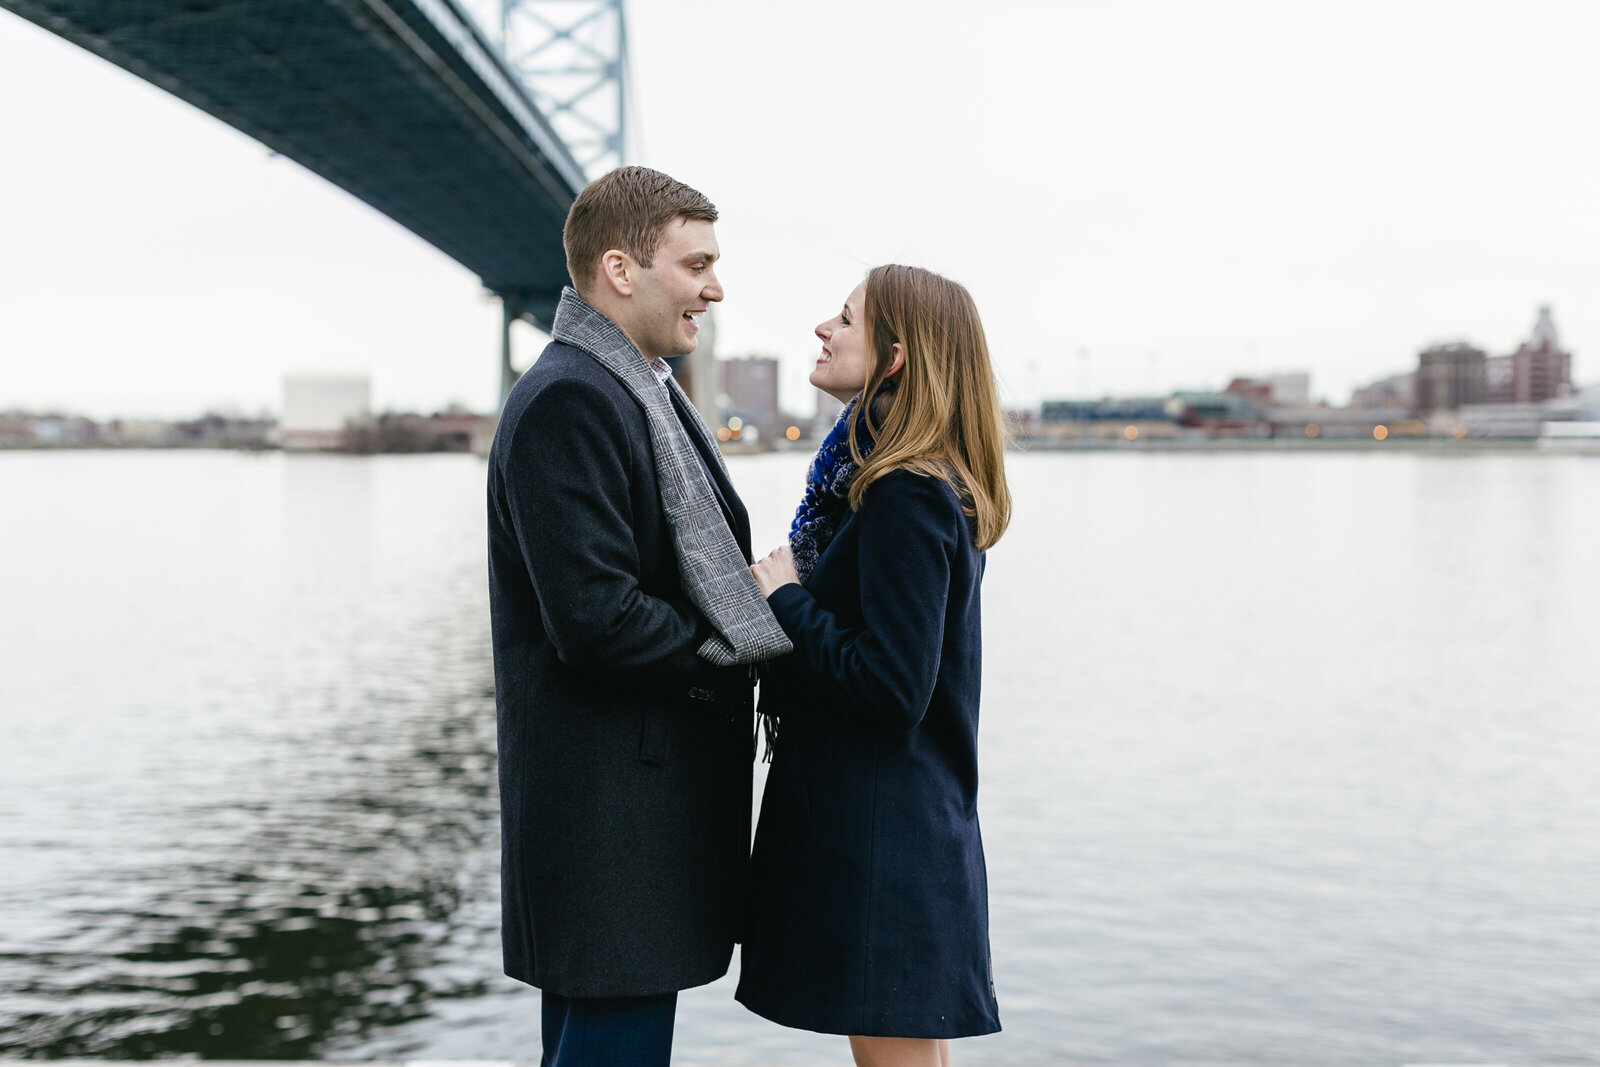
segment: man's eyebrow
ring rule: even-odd
[[[689,253],[682,257],[682,262],[689,262],[697,260],[704,260],[708,262],[715,261],[718,257],[718,253],[705,250],[698,250]]]

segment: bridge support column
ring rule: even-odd
[[[511,355],[511,341],[512,325],[522,314],[522,303],[514,294],[502,294],[502,327],[500,360],[501,379],[499,395],[499,408],[503,409],[506,400],[520,374],[512,367]]]

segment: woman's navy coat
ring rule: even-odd
[[[779,716],[779,739],[762,803],[753,857],[753,910],[743,948],[738,1000],[759,1014],[785,1025],[829,1033],[932,1038],[970,1036],[1000,1029],[989,961],[986,876],[976,806],[976,747],[981,667],[979,594],[983,560],[953,489],[937,479],[897,470],[869,486],[859,510],[845,517],[804,587],[790,584],[775,590],[768,602],[797,649],[761,683],[761,710]]]

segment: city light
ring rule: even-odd
[[[1314,439],[1320,435],[1320,428],[1318,424],[1313,422],[1306,425],[1304,432],[1306,437]]]
[[[1129,425],[1124,428],[1123,433],[1124,438],[1129,441],[1137,440],[1139,433],[1137,426]]]
[[[1385,440],[1389,434],[1388,428],[1382,424],[1374,427],[1372,433],[1374,438],[1379,441]]]
[[[791,441],[797,441],[802,433],[797,426],[790,425],[785,432],[785,437]]]

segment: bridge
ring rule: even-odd
[[[621,0],[591,0],[576,22],[555,20],[538,11],[539,0],[501,0],[500,42],[493,41],[457,0],[0,0],[5,8],[134,73],[260,141],[371,205],[472,271],[503,301],[502,400],[516,376],[510,365],[510,325],[520,318],[548,331],[566,274],[560,235],[567,209],[588,178],[573,149],[588,150],[590,164],[620,160],[623,154],[626,56]],[[615,120],[609,127],[583,107],[609,88],[615,99]],[[509,46],[519,17],[537,36],[518,62]],[[606,18],[615,19],[611,51],[589,43]],[[552,88],[542,93],[530,85],[541,75]]]

